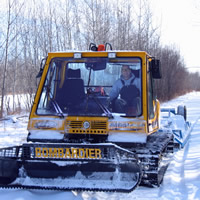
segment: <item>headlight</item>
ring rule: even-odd
[[[57,123],[56,123],[52,121],[46,120],[44,121],[36,122],[34,125],[35,128],[40,129],[49,129],[56,128],[57,127]]]

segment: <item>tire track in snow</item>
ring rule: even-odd
[[[185,174],[186,185],[188,189],[188,195],[187,199],[195,200],[200,199],[200,170],[199,172],[200,166],[200,151],[199,147],[200,141],[200,120],[199,118],[197,124],[194,126],[190,140],[190,147],[188,151],[187,158],[184,164],[185,168]]]

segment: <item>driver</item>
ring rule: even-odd
[[[137,99],[140,95],[140,79],[136,77],[135,76],[132,72],[130,67],[127,65],[123,65],[121,69],[121,74],[120,79],[117,80],[114,84],[109,95],[110,99],[110,100],[114,105],[114,110],[117,112],[128,112],[125,110],[129,108],[127,107],[136,107]],[[117,97],[121,96],[120,97],[120,98]]]

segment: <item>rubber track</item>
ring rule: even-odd
[[[139,156],[141,159],[142,157],[141,162],[143,162],[142,159],[144,159],[148,162],[150,163],[151,167],[152,168],[147,170],[143,169],[144,174],[148,174],[153,175],[156,177],[161,176],[160,181],[157,182],[157,180],[153,178],[154,179],[146,178],[142,178],[142,185],[146,185],[154,187],[155,186],[159,186],[162,181],[163,177],[164,177],[165,171],[167,168],[167,163],[165,170],[158,171],[159,167],[160,159],[161,161],[163,157],[165,157],[164,153],[168,153],[167,147],[170,145],[173,140],[173,135],[169,133],[170,134],[166,133],[159,134],[161,133],[156,133],[151,135],[150,134],[149,142],[147,145],[147,147],[145,153]],[[157,162],[154,161],[158,158]],[[143,164],[144,166],[146,165],[144,164]]]
[[[133,188],[131,190],[117,189],[108,189],[110,190],[103,189],[99,189],[101,188],[97,189],[75,188],[66,188],[52,187],[48,187],[34,186],[30,186],[14,185],[8,185],[0,186],[0,189],[22,189],[39,190],[46,190],[63,191],[77,191],[81,192],[86,191],[92,192],[90,191],[97,192],[119,192],[128,193],[134,190],[139,184],[137,185]]]

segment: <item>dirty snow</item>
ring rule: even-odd
[[[0,199],[13,200],[29,200],[38,199],[42,200],[45,199],[52,200],[56,199],[63,200],[61,199],[79,200],[83,199],[88,200],[118,199],[117,200],[125,199],[160,200],[200,200],[200,149],[200,108],[199,104],[200,100],[200,92],[192,92],[194,93],[187,94],[162,105],[162,107],[176,107],[179,105],[187,105],[188,119],[192,125],[192,132],[189,141],[186,145],[185,148],[175,153],[173,159],[168,168],[162,184],[159,188],[155,188],[139,187],[132,192],[127,194],[121,193],[88,192],[68,192],[52,191],[30,190],[22,190],[16,189],[12,190],[4,189],[0,189]],[[28,120],[28,117],[16,118],[19,116],[11,116],[9,120],[0,121],[0,147],[11,146],[23,143],[26,139],[27,133],[26,128]]]

